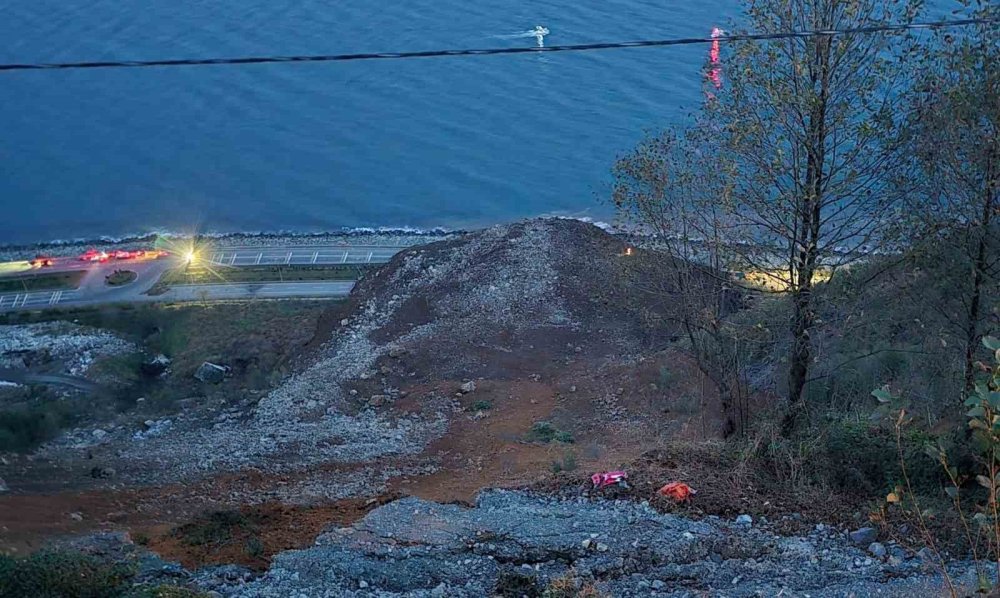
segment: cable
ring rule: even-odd
[[[741,41],[776,40],[781,39],[868,34],[918,29],[939,29],[1000,22],[998,19],[965,19],[921,23],[881,25],[848,29],[728,35],[717,37],[683,38],[659,40],[648,40],[539,47],[470,49],[324,55],[242,57],[235,58],[175,59],[140,61],[120,61],[49,63],[0,64],[1,71],[158,67],[290,63],[337,62],[370,60],[518,54],[570,52],[625,48],[656,47]]]

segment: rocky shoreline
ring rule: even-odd
[[[409,246],[442,240],[462,235],[466,231],[447,231],[443,229],[434,229],[426,231],[356,229],[342,232],[308,233],[231,233],[202,235],[197,237],[178,235],[140,235],[117,238],[106,238],[45,242],[30,244],[0,246],[0,261],[12,261],[32,258],[39,254],[57,257],[77,255],[91,248],[107,250],[147,248],[154,245],[183,245],[193,240],[217,247],[280,247],[302,245],[335,245],[340,244],[398,246]]]

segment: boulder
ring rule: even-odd
[[[859,545],[869,545],[877,540],[877,532],[874,528],[868,527],[864,527],[849,533],[849,537],[852,542]]]
[[[195,378],[206,383],[217,384],[222,382],[228,372],[229,368],[208,362],[204,362],[197,370],[194,375]]]
[[[149,361],[141,364],[140,369],[141,373],[148,377],[158,377],[164,374],[168,370],[171,360],[163,354],[159,354]]]
[[[476,385],[474,381],[469,381],[462,384],[459,389],[461,393],[465,394],[473,392],[476,390]]]
[[[97,479],[105,479],[113,477],[116,473],[116,470],[112,468],[98,467],[93,467],[90,472],[90,477]]]

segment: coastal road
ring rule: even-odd
[[[167,293],[148,299],[166,301],[199,301],[258,298],[333,298],[347,296],[354,287],[354,281],[315,281],[311,282],[236,283],[195,285],[173,285]]]
[[[196,285],[175,285],[163,294],[152,296],[145,294],[167,269],[184,265],[182,257],[173,256],[154,260],[111,260],[104,262],[83,262],[70,258],[62,258],[44,272],[86,270],[78,289],[0,294],[0,312],[123,303],[252,299],[259,298],[334,298],[347,296],[353,287],[353,281],[318,281],[279,283],[227,283]],[[235,247],[203,250],[198,258],[221,268],[235,268],[259,266],[320,266],[376,264],[388,262],[403,246],[337,246],[255,247]],[[104,278],[116,270],[129,270],[138,273],[135,282],[120,286],[108,286]]]
[[[299,247],[265,248],[248,247],[219,249],[205,252],[204,258],[214,264],[226,266],[294,265],[328,265],[386,263],[404,247],[393,246],[301,246]]]

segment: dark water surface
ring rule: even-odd
[[[0,244],[166,230],[236,231],[325,230],[362,226],[465,227],[543,214],[607,217],[608,208],[600,204],[612,162],[647,130],[673,122],[696,109],[702,98],[707,45],[567,54],[425,59],[346,63],[3,73],[0,82]],[[280,54],[308,54],[533,45],[534,38],[514,36],[539,24],[550,28],[549,45],[704,35],[738,15],[737,1],[569,0],[343,0],[322,2],[315,0],[5,0],[0,7],[0,62],[178,58]]]

